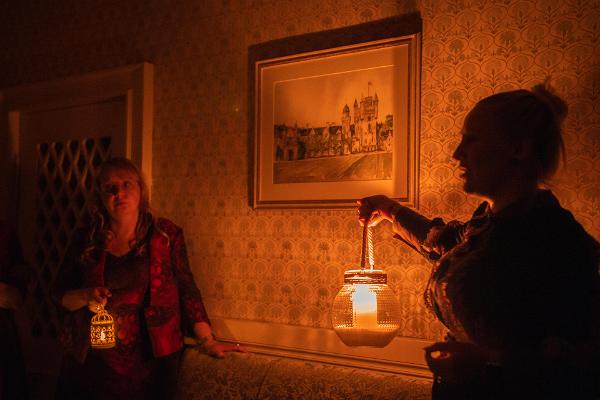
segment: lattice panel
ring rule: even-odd
[[[43,143],[37,145],[37,176],[36,187],[37,209],[34,234],[33,259],[37,279],[34,284],[33,296],[30,296],[32,332],[35,336],[56,336],[58,326],[55,311],[48,295],[69,244],[73,230],[88,218],[88,197],[100,166],[110,155],[111,137],[102,137],[97,139],[69,140],[61,142]]]

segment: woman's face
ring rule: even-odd
[[[490,115],[492,111],[475,108],[467,116],[462,131],[462,140],[452,156],[459,161],[459,167],[464,183],[464,190],[468,193],[476,194],[493,199],[502,191],[510,175],[510,171],[513,166],[511,156],[511,145],[507,135],[494,126],[494,118]]]
[[[109,172],[106,178],[101,183],[102,200],[104,205],[112,219],[117,221],[122,220],[124,216],[131,216],[139,214],[139,210],[141,191],[138,177],[134,173],[124,170],[114,170]]]

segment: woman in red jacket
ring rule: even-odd
[[[62,395],[80,398],[121,398],[125,399],[172,398],[175,392],[180,356],[183,345],[184,329],[197,338],[209,354],[220,357],[227,351],[239,351],[240,347],[215,341],[201,296],[190,270],[182,230],[169,220],[155,217],[150,210],[147,187],[137,167],[126,158],[113,158],[102,165],[96,189],[95,207],[92,211],[92,222],[88,228],[76,234],[57,279],[55,297],[65,311],[66,321],[63,341],[71,358],[67,359],[66,375],[76,379],[61,380]],[[116,327],[116,346],[110,349],[90,350],[89,328],[92,312],[99,308],[101,303],[114,318]]]

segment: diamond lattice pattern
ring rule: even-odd
[[[75,228],[83,224],[88,217],[88,198],[100,166],[110,155],[111,137],[102,137],[37,144],[37,211],[35,225],[33,252],[34,256],[32,261],[37,272],[30,301],[32,335],[37,336],[57,337],[58,323],[55,310],[50,299],[49,292],[56,276]]]

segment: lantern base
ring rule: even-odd
[[[93,344],[91,345],[92,349],[107,349],[115,347],[115,342],[111,342],[113,343],[99,344]]]
[[[396,336],[397,328],[393,330],[384,330],[360,329],[348,327],[335,327],[334,330],[343,343],[348,346],[355,347],[360,346],[381,348],[387,346],[393,339]]]

